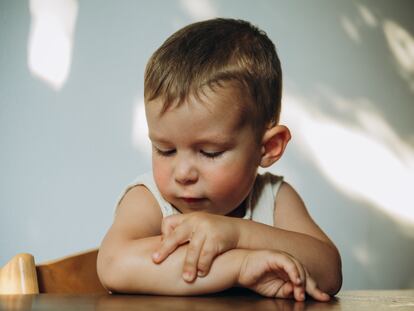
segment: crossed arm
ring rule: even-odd
[[[161,236],[154,236],[126,242],[119,244],[116,250],[114,256],[98,261],[98,271],[104,286],[110,290],[115,292],[156,294],[175,295],[191,295],[209,293],[226,289],[236,284],[237,280],[237,271],[241,264],[240,260],[242,257],[239,251],[228,252],[218,257],[212,265],[209,277],[200,279],[191,284],[183,280],[181,276],[182,264],[186,251],[186,246],[178,247],[174,254],[170,256],[161,264],[157,265],[152,262],[151,258],[151,254],[160,244],[161,240]]]
[[[168,218],[163,222],[163,240],[152,255],[153,261],[159,263],[175,252],[178,246],[188,242],[182,270],[182,278],[188,282],[191,282],[198,278],[209,275],[210,266],[215,260],[216,256],[233,249],[256,250],[270,250],[277,251],[282,250],[299,260],[299,264],[313,279],[318,281],[318,287],[325,292],[334,295],[339,289],[341,280],[340,261],[338,253],[335,247],[327,242],[302,233],[289,231],[246,220],[202,213],[195,213],[186,215],[175,215]],[[227,236],[234,236],[234,240],[223,239],[219,236],[223,234]]]
[[[295,232],[283,228],[291,221],[277,223],[281,228],[275,228],[250,221],[227,217],[200,213],[194,213],[167,218],[163,221],[158,207],[137,210],[137,206],[150,206],[157,204],[147,190],[141,187],[130,192],[121,204],[116,220],[102,243],[98,259],[98,273],[104,285],[110,290],[118,292],[187,295],[216,292],[234,286],[248,287],[265,296],[291,298],[303,301],[305,291],[316,299],[326,301],[330,297],[323,293],[334,294],[340,289],[340,259],[335,247],[317,226],[297,220],[307,233]],[[190,272],[191,277],[183,277],[183,272]],[[290,218],[282,214],[281,219]],[[154,256],[158,252],[159,257]]]

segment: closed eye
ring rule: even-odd
[[[200,149],[200,153],[204,156],[208,158],[217,158],[221,156],[224,152],[225,151],[212,152],[208,152],[201,150]]]
[[[164,156],[166,157],[174,155],[176,151],[175,149],[166,150],[162,150],[155,147],[154,148],[154,149],[158,155]]]

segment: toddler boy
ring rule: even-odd
[[[307,294],[320,301],[326,301],[340,289],[342,280],[340,255],[332,242],[313,221],[296,191],[279,176],[268,173],[261,175],[257,172],[259,166],[267,168],[280,159],[290,138],[289,128],[279,124],[282,92],[282,74],[278,57],[273,44],[264,32],[244,21],[229,19],[213,19],[192,24],[176,32],[151,56],[146,69],[144,92],[146,113],[152,149],[152,172],[140,176],[127,188],[118,205],[114,222],[103,240],[98,257],[98,273],[103,285],[113,292],[189,295],[215,292],[235,286],[245,287],[265,296],[304,300]]]

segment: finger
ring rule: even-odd
[[[289,281],[287,282],[285,282],[278,290],[275,296],[277,298],[292,298],[293,296],[293,291],[294,285]]]
[[[293,259],[290,255],[282,253],[276,253],[273,257],[274,261],[274,266],[270,265],[279,275],[281,272],[285,275],[280,277],[285,281],[292,283],[293,290],[292,295],[296,301],[302,301],[306,298],[303,290],[301,287],[301,280],[300,273],[298,267]]]
[[[176,214],[174,215],[173,215],[163,218],[161,226],[161,232],[164,238],[169,235],[174,231],[176,227],[180,225],[184,219],[184,215],[180,214]]]
[[[305,292],[302,286],[300,286],[294,285],[293,294],[295,300],[298,301],[304,301],[306,297]]]
[[[299,262],[296,258],[292,256],[291,259],[295,264],[299,273],[299,278],[295,283],[295,285],[301,285],[305,290],[306,280],[306,272],[304,267],[301,262]]]
[[[187,242],[189,238],[190,234],[188,233],[189,229],[185,227],[177,227],[174,231],[163,240],[159,249],[155,251],[152,255],[153,260],[155,263],[159,263],[166,259],[172,252],[174,252],[177,247]]]
[[[272,256],[272,261],[269,263],[271,268],[277,271],[281,270],[281,269],[286,273],[289,280],[294,284],[298,284],[300,281],[300,275],[297,267],[293,260],[292,261],[291,257],[281,253],[277,253]]]
[[[216,256],[218,255],[218,251],[210,244],[212,243],[205,242],[203,247],[201,253],[198,263],[198,268],[197,266],[198,272],[198,276],[202,277],[206,276],[209,272],[213,261]]]
[[[205,234],[200,234],[194,233],[191,238],[190,242],[187,248],[187,252],[186,257],[184,261],[183,274],[183,279],[188,282],[192,282],[197,276],[197,267],[199,259],[205,240]]]
[[[296,258],[292,257],[291,258],[292,260],[295,264],[299,273],[299,276],[300,280],[296,280],[298,281],[294,284],[294,291],[293,289],[295,300],[298,301],[304,301],[306,297],[305,294],[307,293],[305,292],[306,286],[306,274],[305,270],[303,266]]]
[[[326,293],[320,290],[315,280],[312,277],[311,278],[307,272],[307,276],[306,291],[307,293],[316,300],[320,301],[325,302],[330,300],[330,296]]]

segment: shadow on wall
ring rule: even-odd
[[[374,31],[378,29],[383,32],[390,51],[394,57],[395,64],[400,75],[408,84],[411,90],[414,92],[414,38],[407,29],[403,27],[397,22],[387,17],[381,17],[381,14],[378,9],[371,9],[366,6],[361,4],[356,5],[359,15],[357,18],[351,19],[344,15],[341,17],[341,24],[350,39],[357,44],[361,44],[363,39],[360,33],[362,28],[367,28]],[[373,12],[377,11],[379,16]]]
[[[318,192],[308,200],[318,207],[312,214],[321,214],[330,222],[323,225],[336,241],[341,251],[344,262],[344,288],[351,284],[353,288],[405,288],[412,287],[414,283],[414,275],[411,271],[414,258],[414,211],[412,207],[411,186],[414,182],[413,155],[412,148],[401,140],[374,111],[367,110],[357,101],[358,110],[352,112],[356,120],[352,125],[343,112],[339,118],[326,113],[326,109],[318,109],[316,103],[288,95],[285,100],[284,122],[290,126],[293,133],[294,140],[287,156],[291,158],[293,153],[301,156],[294,161],[306,163],[301,167],[290,168],[286,171],[300,170],[300,176],[306,176],[300,183],[306,194],[306,184],[318,185]],[[351,105],[355,101],[343,101],[340,107],[346,104]],[[328,97],[327,102],[335,104],[334,98]],[[347,280],[345,276],[352,276],[352,280]]]
[[[301,72],[303,84],[292,83],[285,94],[282,120],[291,127],[295,141],[288,154],[297,153],[308,163],[301,168],[301,175],[306,177],[299,182],[305,190],[307,183],[317,184],[321,189],[319,196],[311,199],[319,208],[317,213],[329,216],[333,223],[326,223],[324,228],[329,228],[341,251],[344,262],[344,288],[412,288],[414,284],[414,271],[411,266],[414,261],[414,200],[412,196],[414,181],[414,135],[412,126],[414,82],[414,39],[411,33],[392,17],[382,16],[380,8],[355,4],[354,15],[340,15],[339,21],[349,39],[348,52],[356,61],[345,74],[337,64],[325,64],[321,71],[334,68],[338,69],[337,75],[347,74],[347,78],[309,83],[319,78],[318,74]],[[371,40],[367,47],[363,40]],[[317,56],[317,51],[307,51]],[[352,276],[352,280],[347,280],[347,276]]]

